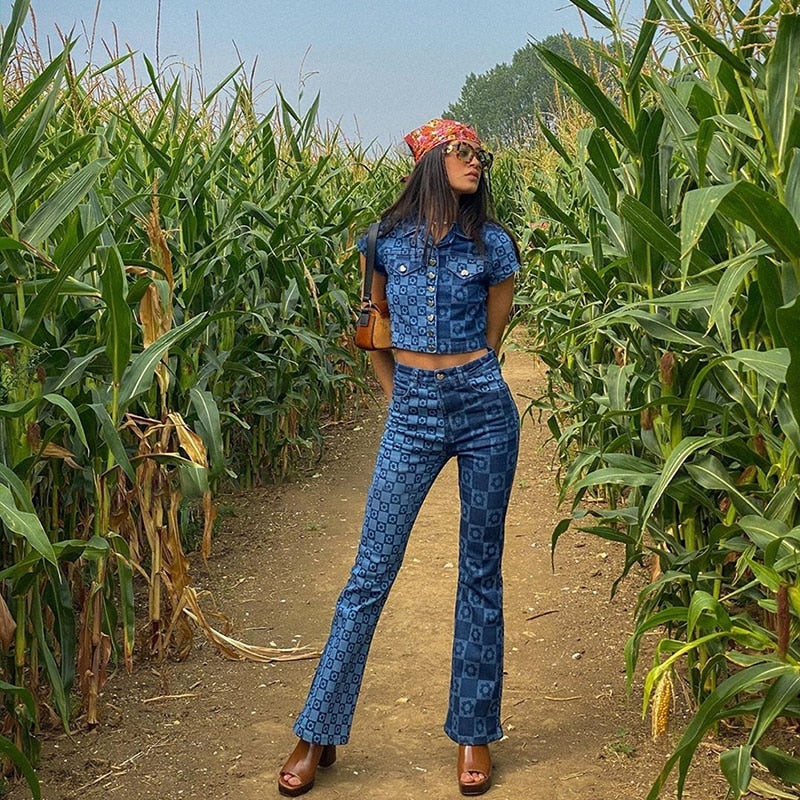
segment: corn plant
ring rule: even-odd
[[[587,531],[625,546],[627,571],[649,556],[654,568],[637,606],[637,624],[625,656],[632,679],[645,632],[663,629],[644,686],[644,707],[680,666],[696,703],[695,716],[647,796],[654,800],[677,765],[680,796],[692,756],[701,738],[723,718],[752,719],[746,743],[723,752],[720,765],[736,798],[749,789],[753,759],[787,782],[797,781],[800,761],[761,742],[778,717],[799,717],[800,667],[800,537],[797,477],[800,355],[796,334],[800,245],[798,77],[800,73],[800,16],[785,3],[687,3],[651,0],[633,45],[625,38],[617,3],[574,2],[610,32],[603,83],[553,52],[541,51],[543,61],[593,120],[570,144],[544,132],[562,159],[557,170],[532,182],[529,200],[550,225],[538,233],[539,261],[528,286],[529,320],[539,332],[539,351],[550,369],[551,428],[563,458],[562,497],[572,497],[573,516]],[[602,493],[608,503],[585,511],[580,502],[588,490]],[[553,532],[553,547],[571,522],[567,518]]]
[[[160,76],[145,57],[146,84],[125,77],[131,58],[122,54],[103,67],[75,65],[71,40],[49,61],[29,41],[17,43],[30,3],[16,0],[0,43],[0,594],[0,735],[0,753],[24,771],[35,758],[39,700],[45,699],[69,729],[77,695],[86,724],[99,722],[99,696],[112,662],[130,666],[136,652],[145,657],[185,656],[197,625],[230,656],[285,658],[309,654],[240,646],[209,628],[194,592],[180,527],[187,502],[197,505],[203,516],[202,554],[210,554],[216,489],[282,478],[319,447],[322,420],[340,414],[363,387],[363,357],[348,344],[359,275],[353,236],[376,212],[399,177],[397,164],[369,158],[334,132],[318,130],[315,101],[301,115],[280,96],[274,108],[259,117],[251,91],[236,72],[197,103],[191,100],[180,77]],[[137,580],[146,584],[147,610],[135,607]],[[360,180],[370,170],[377,180]]]

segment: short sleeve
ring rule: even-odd
[[[381,240],[379,237],[376,248],[376,255],[374,268],[377,273],[386,274],[386,270],[381,258]],[[356,245],[361,254],[366,257],[367,243],[367,233],[365,233],[357,240]]]
[[[485,232],[485,243],[490,263],[489,285],[497,285],[519,271],[520,265],[516,247],[509,234],[500,226],[490,225]]]

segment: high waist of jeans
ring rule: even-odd
[[[433,369],[427,369],[412,367],[396,362],[395,366],[394,379],[396,387],[405,388],[412,386],[446,387],[451,388],[467,384],[476,376],[485,372],[495,370],[499,373],[499,363],[495,350],[489,349],[485,354],[462,365]]]

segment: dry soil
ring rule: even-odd
[[[643,799],[682,727],[680,691],[673,730],[666,739],[654,744],[641,714],[641,673],[630,695],[626,693],[623,651],[643,575],[635,570],[612,600],[611,587],[620,570],[621,554],[601,539],[572,530],[561,538],[551,567],[550,539],[554,526],[568,511],[557,507],[553,453],[544,423],[528,415],[523,420],[521,455],[508,518],[505,564],[507,651],[503,722],[506,737],[493,746],[495,769],[491,800],[526,798],[614,800]],[[139,663],[131,676],[118,672],[107,682],[102,698],[103,724],[96,729],[44,735],[40,772],[46,800],[105,800],[259,798],[277,797],[276,774],[293,745],[292,722],[303,701],[316,662],[259,663],[228,661],[199,635],[189,658],[182,663]],[[219,502],[229,513],[215,539],[213,555],[207,567],[198,559],[193,567],[196,584],[210,592],[204,603],[230,619],[236,637],[258,645],[323,645],[334,603],[354,557],[365,494],[383,419],[383,406],[376,403],[347,421],[328,427],[323,458],[289,484],[223,496]],[[388,800],[456,798],[456,749],[442,731],[447,695],[457,551],[456,472],[452,463],[438,480],[419,517],[404,565],[377,630],[351,740],[331,769],[320,771],[311,797]],[[507,350],[504,371],[522,413],[543,384],[543,372],[531,356],[521,350]],[[689,800],[711,800],[726,796],[713,742],[700,747],[685,796]],[[13,800],[28,796],[20,784],[10,793]]]

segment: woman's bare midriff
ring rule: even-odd
[[[427,353],[398,349],[394,350],[395,361],[409,367],[430,370],[434,370],[463,365],[481,357],[489,351],[485,348],[464,353],[451,353],[445,354]]]

